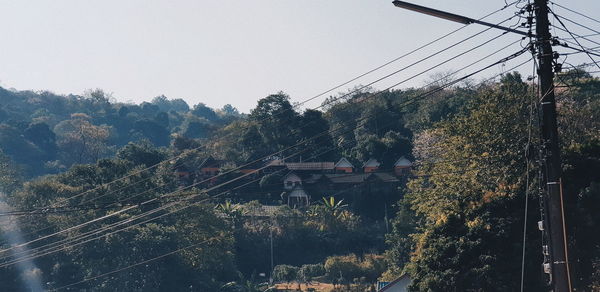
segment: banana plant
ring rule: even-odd
[[[348,205],[343,203],[344,201],[343,199],[336,202],[336,201],[335,197],[331,196],[327,198],[322,198],[324,204],[323,204],[327,209],[330,212],[335,216],[336,216],[343,210],[348,207]]]

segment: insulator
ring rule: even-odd
[[[549,249],[548,245],[543,245],[542,247],[544,257],[545,256],[549,256]]]
[[[550,263],[543,263],[543,267],[544,273],[549,274],[551,274],[551,267]]]
[[[556,63],[554,67],[554,72],[558,73],[562,72],[562,64],[560,63]]]
[[[544,231],[544,226],[543,221],[538,221],[538,228],[540,231]]]

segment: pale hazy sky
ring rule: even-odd
[[[81,94],[87,89],[100,88],[111,93],[119,101],[143,102],[162,94],[170,98],[182,98],[192,105],[202,101],[212,107],[220,107],[228,103],[246,112],[253,107],[258,99],[281,90],[291,95],[293,101],[303,100],[398,56],[461,25],[396,8],[387,0],[254,0],[250,1],[198,0],[0,0],[0,86],[22,90],[47,90],[62,94]],[[415,3],[478,18],[503,6],[504,0],[412,0]],[[486,40],[500,33],[495,30],[463,45],[375,86],[381,88],[408,77]],[[473,26],[437,45],[376,74],[353,83],[364,84],[484,28]],[[484,48],[435,70],[440,73],[461,66],[516,40],[518,36],[506,36]],[[600,0],[556,0],[556,2],[600,19]],[[600,24],[562,11],[565,15],[600,31]],[[517,9],[511,8],[490,18],[489,22],[498,22],[512,15]],[[480,64],[488,64],[518,50],[517,45]],[[426,75],[401,85],[402,87],[423,85]],[[569,61],[574,63],[587,62],[583,57],[570,56]],[[507,68],[500,66],[487,72],[489,77]],[[591,32],[567,23],[577,33],[586,34]],[[593,40],[600,42],[600,37],[594,35]],[[521,68],[529,73],[531,66]]]

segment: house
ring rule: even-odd
[[[409,275],[408,274],[404,274],[393,281],[388,283],[384,282],[379,282],[378,285],[378,292],[406,292],[408,291],[408,287],[411,283],[412,281]]]
[[[404,157],[405,156],[402,156],[395,162],[394,167],[394,173],[398,176],[408,174],[412,166],[412,162]]]
[[[245,175],[250,175],[251,177],[255,177],[259,174],[261,169],[263,165],[263,163],[259,162],[254,162],[243,165],[239,168],[239,172]]]
[[[211,186],[216,184],[218,179],[217,176],[220,172],[221,167],[224,165],[224,161],[214,159],[211,155],[200,164],[198,174],[198,178],[206,183],[206,185]]]
[[[335,172],[338,173],[352,173],[354,168],[352,164],[345,158],[341,158],[334,166]]]
[[[223,163],[219,160],[214,159],[212,156],[210,156],[207,158],[201,163],[200,168],[200,174],[203,178],[204,177],[214,176],[218,174]]]
[[[286,190],[291,190],[298,186],[302,186],[302,178],[297,174],[293,172],[289,172],[288,174],[284,176],[283,181],[285,191]]]
[[[296,162],[294,163],[285,163],[286,168],[291,171],[302,171],[321,172],[319,171],[328,172],[333,172],[335,166],[334,162]]]
[[[356,185],[371,182],[391,183],[395,183],[400,181],[390,173],[380,172],[378,173],[367,173],[345,174],[325,174],[324,177],[330,182],[335,185],[344,185],[342,184],[351,185]]]
[[[363,164],[363,172],[365,173],[369,173],[374,172],[378,170],[380,165],[382,165],[374,158],[370,158],[368,161]]]
[[[292,207],[292,208],[308,206],[309,204],[309,197],[302,187],[303,186],[296,186],[290,193],[288,196],[288,206]]]
[[[182,180],[189,179],[191,175],[191,171],[190,170],[187,166],[183,165],[177,165],[174,169],[178,179]]]

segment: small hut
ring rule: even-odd
[[[352,164],[345,158],[341,158],[335,165],[335,172],[338,173],[352,173],[354,168]]]
[[[394,167],[394,171],[397,176],[399,176],[407,174],[410,170],[412,166],[412,162],[403,156],[402,156],[395,162]]]
[[[367,173],[376,172],[379,168],[381,164],[374,158],[372,158],[363,164],[363,169],[364,173]]]
[[[296,186],[291,192],[288,197],[288,206],[294,208],[308,206],[309,204],[309,197],[302,187],[300,186]]]

